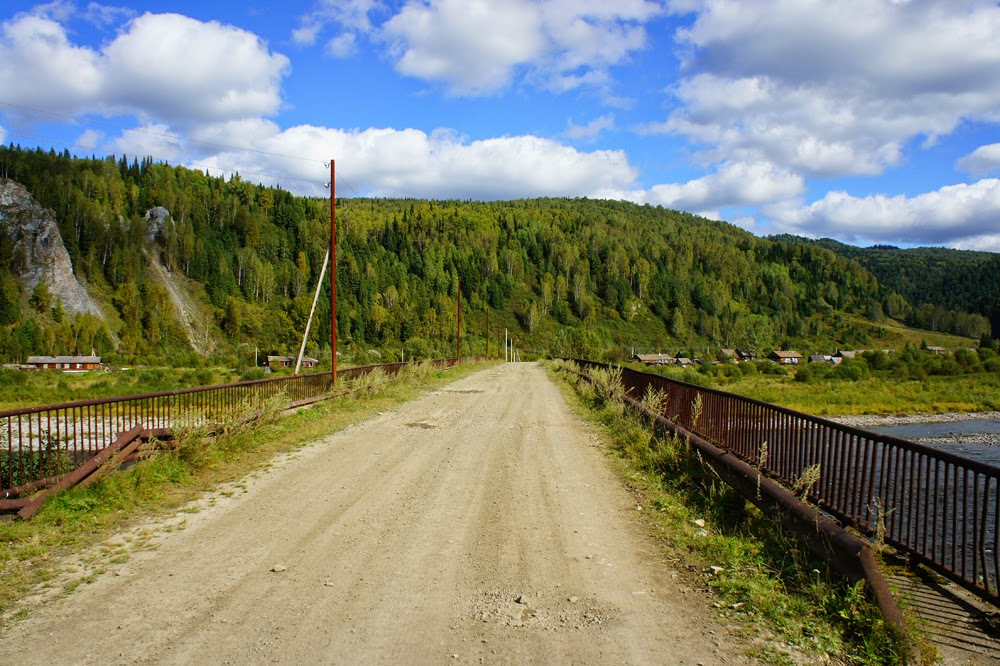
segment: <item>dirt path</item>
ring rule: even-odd
[[[163,535],[156,549],[140,553],[67,597],[46,604],[0,636],[0,663],[484,663],[743,663],[738,647],[713,617],[703,596],[683,593],[673,573],[660,563],[635,518],[636,507],[588,432],[538,365],[510,364],[484,371],[309,447],[249,484],[247,492],[190,515],[185,529]]]

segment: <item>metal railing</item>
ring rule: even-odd
[[[867,535],[884,538],[885,542],[955,581],[993,604],[1000,604],[1000,468],[931,447],[845,425],[750,398],[622,367],[622,382],[627,393],[640,401],[650,388],[667,396],[663,416],[740,457],[767,475],[791,487],[808,485],[807,499],[826,512]],[[577,359],[580,367],[609,369],[609,365]]]
[[[0,412],[0,497],[8,490],[54,478],[73,470],[113,442],[118,435],[138,425],[146,429],[188,428],[223,424],[243,412],[260,408],[273,397],[281,395],[294,405],[327,396],[332,390],[332,372],[322,372],[293,376],[286,376],[195,388],[80,401],[11,410]],[[378,369],[393,376],[412,362],[359,366],[337,371],[338,383],[358,379]],[[439,359],[429,363],[449,367],[457,363],[457,359]]]

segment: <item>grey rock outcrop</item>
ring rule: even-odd
[[[159,241],[166,221],[170,216],[170,212],[165,208],[161,206],[157,206],[147,211],[145,215],[146,227],[146,237],[148,241]]]
[[[14,243],[14,250],[23,256],[25,266],[20,276],[29,294],[44,277],[54,299],[59,299],[64,310],[71,314],[89,312],[101,316],[86,290],[76,278],[71,261],[60,234],[53,211],[42,207],[23,186],[9,179],[0,179],[0,225],[10,236]]]

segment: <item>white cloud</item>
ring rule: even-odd
[[[91,129],[87,129],[81,133],[79,137],[73,143],[83,149],[92,149],[95,151],[100,151],[100,145],[104,137],[104,133]]]
[[[199,157],[191,158],[192,145],[181,145],[169,138],[141,132],[128,132],[113,143],[113,149],[131,154],[153,154],[180,163],[239,171],[245,174],[275,174],[283,186],[300,194],[322,195],[327,173],[321,163],[335,155],[338,169],[362,195],[497,199],[543,196],[601,196],[605,191],[628,192],[638,175],[622,151],[581,151],[552,140],[529,135],[471,141],[449,130],[438,130],[430,134],[414,129],[372,128],[361,130],[345,130],[305,125],[282,129],[271,121],[249,119],[203,126],[193,138],[203,141]],[[254,150],[304,157],[313,161],[256,154],[213,147],[206,143],[253,146]],[[160,134],[171,134],[169,128],[152,124],[142,129]],[[249,175],[254,181],[275,182],[267,177]],[[312,185],[294,179],[312,181]]]
[[[607,90],[610,84],[609,68],[627,61],[631,53],[647,46],[646,23],[667,12],[658,0],[511,0],[501,3],[484,0],[406,0],[398,10],[379,25],[373,19],[391,10],[378,0],[318,0],[314,9],[300,19],[300,27],[293,31],[293,39],[300,43],[312,43],[323,25],[336,24],[342,32],[386,42],[399,73],[442,84],[453,95],[490,95],[509,86],[519,74],[532,83],[558,92],[586,86],[600,89],[613,100]]]
[[[528,63],[541,55],[545,47],[539,10],[532,3],[516,0],[495,4],[485,0],[439,0],[431,4],[411,0],[392,18],[383,25],[382,32],[397,59],[397,69],[404,74],[426,79],[446,82],[454,94],[484,94],[503,88],[509,83],[514,67]]]
[[[129,22],[115,38],[100,51],[71,44],[65,28],[54,19],[32,14],[21,14],[3,23],[0,41],[0,86],[6,101],[67,113],[95,112],[112,113],[126,112],[178,122],[200,122],[240,117],[275,114],[281,105],[280,82],[289,65],[287,57],[269,52],[265,43],[253,33],[215,22],[202,22],[175,14],[146,14]]]
[[[137,13],[130,8],[105,5],[95,2],[90,2],[87,6],[84,16],[84,20],[98,26],[105,26],[113,24],[119,21],[131,18]]]
[[[294,43],[307,46],[315,43],[317,39],[318,34],[322,27],[321,23],[313,22],[305,22],[297,28],[293,29],[292,34],[292,39]]]
[[[768,207],[768,214],[783,230],[813,236],[830,236],[853,242],[904,242],[910,244],[945,244],[959,246],[977,244],[984,247],[1000,239],[1000,179],[984,179],[971,184],[956,184],[912,197],[877,195],[857,197],[841,191],[831,192],[818,201],[801,207],[788,203]]]
[[[1000,143],[995,143],[981,146],[971,153],[958,160],[956,167],[960,170],[975,175],[984,175],[991,172],[1000,171]]]
[[[687,73],[673,91],[680,107],[663,123],[648,129],[686,136],[704,148],[704,161],[765,159],[802,173],[823,176],[874,175],[902,162],[908,142],[923,137],[927,146],[965,120],[1000,121],[1000,24],[1000,6],[988,0],[928,0],[897,4],[867,0],[763,0],[751,3],[705,0],[690,27],[677,31]]]
[[[1,24],[0,34],[0,85],[5,101],[73,113],[95,104],[104,79],[100,56],[91,49],[75,46],[69,42],[65,31],[59,23],[47,17],[23,14]]]
[[[337,36],[328,41],[326,51],[330,55],[337,58],[346,58],[355,54],[357,50],[356,38],[354,33],[347,32]]]
[[[804,185],[801,176],[768,163],[733,162],[724,164],[716,171],[705,176],[683,183],[655,185],[646,192],[626,197],[648,203],[695,212],[721,208],[759,204],[793,197],[803,193]]]
[[[284,55],[269,53],[266,44],[253,33],[215,22],[203,22],[175,14],[146,14],[131,22],[125,31],[103,50],[107,64],[105,87],[107,99],[131,109],[154,109],[158,117],[170,120],[191,118],[203,120],[274,114],[281,107],[280,80],[289,68],[289,61]]]
[[[596,118],[582,125],[578,125],[569,120],[567,128],[563,135],[571,140],[588,141],[594,141],[602,132],[615,128],[615,120],[613,114],[607,114]]]

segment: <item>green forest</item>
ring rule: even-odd
[[[809,243],[832,250],[840,255],[857,261],[876,276],[882,284],[897,292],[914,306],[908,316],[908,321],[918,327],[936,331],[954,331],[962,329],[952,319],[960,313],[978,314],[990,318],[994,330],[1000,329],[1000,255],[994,253],[931,247],[901,249],[893,246],[879,245],[866,248],[856,247],[825,238],[813,241],[796,236],[778,236],[771,239],[781,242]]]
[[[989,311],[972,299],[956,296],[948,285],[916,290],[902,276],[920,274],[919,263],[900,253],[900,271],[881,271],[855,256],[794,238],[761,239],[735,226],[659,207],[590,199],[545,199],[491,202],[350,198],[337,201],[338,346],[348,363],[453,355],[456,341],[456,301],[461,283],[463,307],[463,354],[484,354],[487,310],[494,355],[497,324],[509,330],[522,350],[617,359],[636,352],[684,348],[699,356],[720,347],[785,348],[862,348],[878,340],[881,323],[895,320],[976,339],[990,336]],[[209,362],[236,365],[252,362],[254,352],[288,354],[297,351],[329,240],[329,200],[296,196],[282,189],[145,160],[83,158],[12,146],[0,147],[0,175],[22,183],[43,206],[53,210],[75,270],[104,311],[104,318],[67,314],[42,283],[29,294],[18,279],[25,267],[6,228],[0,235],[0,359],[14,363],[31,354],[99,353],[116,362],[197,366]],[[162,281],[148,267],[153,254],[180,280],[193,288],[217,341],[211,358],[201,358],[191,345]],[[323,287],[307,351],[329,364],[330,312],[328,287]],[[171,213],[155,239],[147,235],[146,211],[160,205]]]

